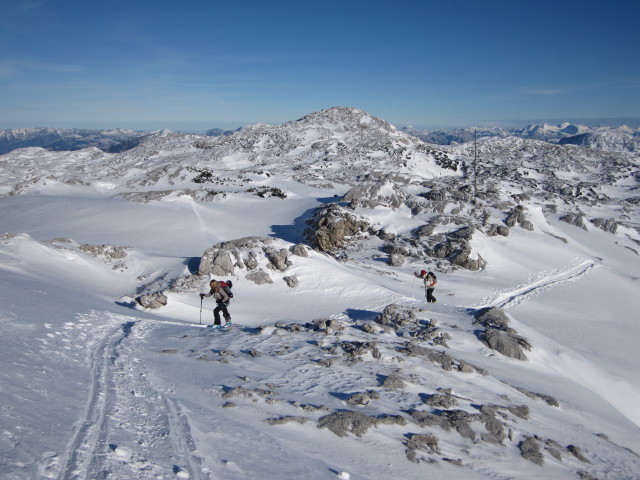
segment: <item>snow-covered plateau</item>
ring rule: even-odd
[[[429,144],[357,109],[335,107],[277,126],[259,124],[218,136],[157,132],[139,137],[122,130],[128,148],[53,151],[31,146],[0,155],[0,471],[1,479],[452,479],[640,479],[640,321],[640,158],[633,148],[605,148],[601,142],[575,145],[508,134],[479,136],[476,143]],[[212,279],[233,281],[232,326],[212,329],[214,299],[200,297]],[[420,270],[437,274],[436,303],[427,303]],[[562,125],[568,136],[588,134]]]

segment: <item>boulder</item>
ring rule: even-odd
[[[205,251],[201,259],[198,271],[199,275],[226,276],[234,273],[234,260],[230,251],[212,248]]]
[[[585,221],[585,216],[581,213],[569,213],[560,217],[559,220],[563,221],[569,224],[576,226],[585,230],[588,230]]]
[[[161,293],[157,292],[155,293],[146,294],[136,298],[136,300],[142,307],[147,308],[156,309],[166,305],[168,301],[166,296]]]
[[[271,284],[274,282],[271,278],[267,273],[262,270],[258,270],[260,271],[250,273],[245,276],[246,279],[252,281],[258,285],[267,284]]]

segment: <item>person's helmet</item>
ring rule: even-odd
[[[425,271],[427,270],[421,270],[420,275],[423,276],[428,273]]]

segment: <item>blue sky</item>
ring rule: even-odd
[[[357,107],[394,124],[444,128],[475,125],[525,126],[528,122],[593,120],[603,124],[607,118],[640,117],[640,1],[544,0],[330,1],[232,1],[98,0],[92,1],[0,0],[0,128],[51,127],[159,129],[196,132],[216,127],[229,129],[252,123],[279,124],[334,105]]]

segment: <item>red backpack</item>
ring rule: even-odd
[[[221,281],[220,280],[219,285],[225,292],[230,299],[233,298],[233,294],[231,290],[233,284],[231,280],[226,280],[228,281]]]

